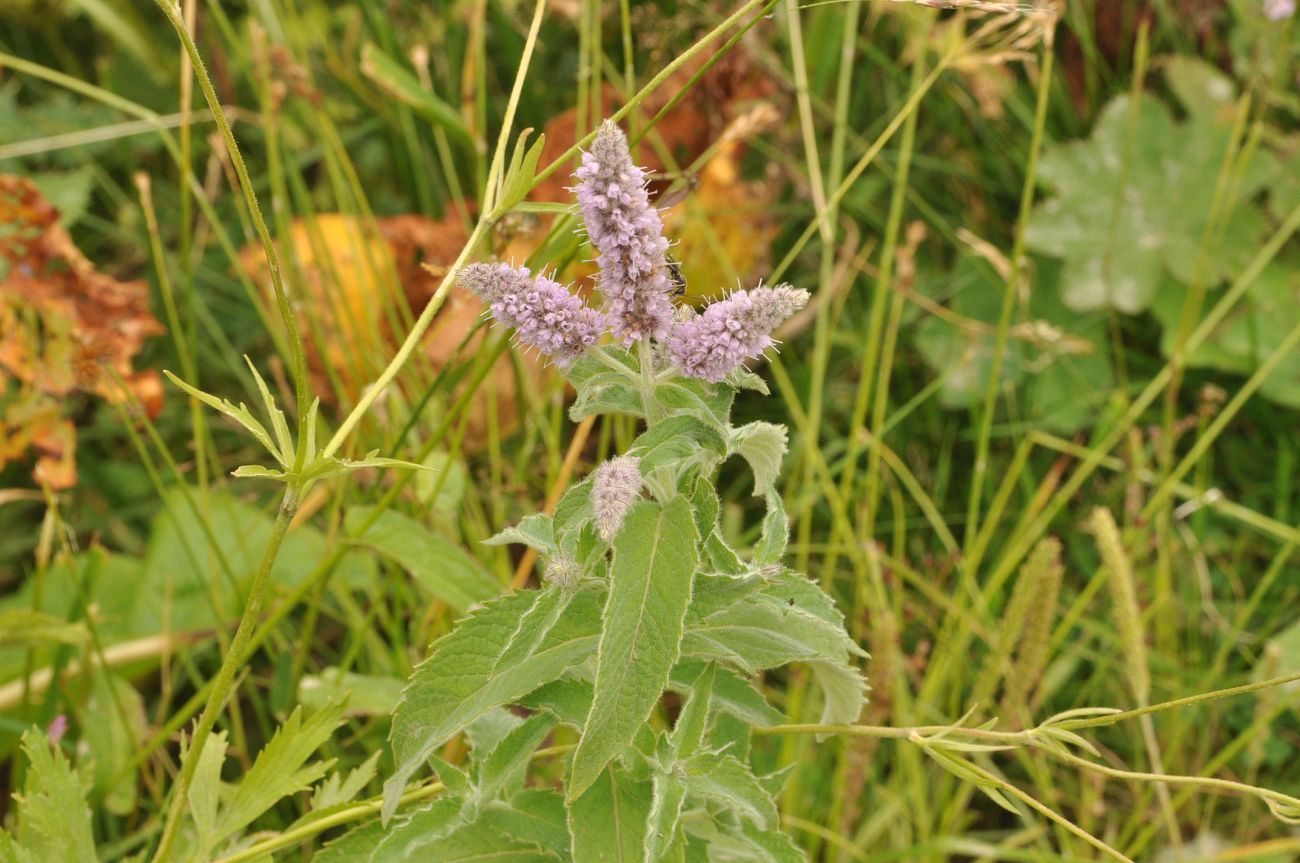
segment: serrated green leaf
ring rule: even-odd
[[[374,507],[362,506],[348,509],[343,528],[357,541],[386,555],[407,570],[431,597],[443,600],[459,612],[500,593],[500,585],[469,555],[457,545],[410,517],[392,510],[384,510],[362,535],[361,528],[370,517]]]
[[[556,720],[548,714],[540,713],[529,718],[503,738],[482,761],[477,780],[476,798],[486,801],[502,796],[510,798],[520,789],[533,753],[552,731]]]
[[[91,826],[91,813],[86,801],[87,784],[84,777],[74,770],[62,752],[50,744],[39,730],[33,729],[23,733],[21,744],[29,766],[23,792],[19,800],[19,835],[24,837],[24,847],[36,860],[64,863],[96,863],[97,859]]]
[[[391,736],[396,772],[385,784],[384,819],[390,818],[409,778],[439,746],[494,707],[511,703],[595,653],[600,631],[600,602],[603,591],[596,586],[586,586],[572,593],[554,588],[542,591],[522,591],[490,602],[457,624],[456,628],[436,642],[429,657],[416,668],[394,715]]]
[[[36,859],[28,850],[21,846],[6,832],[0,829],[0,863],[39,863]]]
[[[205,742],[187,793],[189,813],[195,824],[201,848],[205,854],[214,847],[220,838],[217,834],[218,813],[221,785],[221,771],[225,760],[227,748],[227,737],[225,731],[211,733]]]
[[[576,729],[581,729],[590,710],[593,693],[593,684],[587,680],[580,680],[567,675],[538,688],[519,700],[521,705],[534,710],[544,710],[553,716],[560,722]]]
[[[716,429],[693,416],[679,415],[657,422],[635,440],[627,455],[639,457],[642,474],[648,474],[660,466],[670,465],[677,467],[681,465],[719,460],[726,455],[726,443]]]
[[[460,806],[455,800],[440,800],[394,824],[370,854],[367,863],[465,863],[490,860],[494,863],[555,863],[556,857],[533,842],[520,840],[500,830],[496,819],[476,819],[467,823],[460,821]],[[338,857],[340,863],[368,859],[355,856],[351,858]]]
[[[650,782],[636,779],[611,765],[602,771],[586,791],[568,805],[568,823],[572,843],[573,863],[645,863],[647,821],[652,797]]]
[[[228,804],[221,813],[215,831],[218,841],[241,831],[282,798],[307,789],[328,771],[333,761],[307,762],[332,735],[342,721],[343,705],[337,704],[318,711],[304,721],[301,708],[296,708],[259,754],[237,787]]]
[[[14,608],[0,611],[0,647],[32,647],[55,644],[72,645],[84,643],[90,636],[84,623],[68,621],[58,617],[29,609]]]
[[[645,500],[633,506],[615,540],[608,598],[603,616],[593,704],[574,757],[567,792],[570,801],[587,789],[607,764],[632,739],[661,696],[679,654],[685,615],[697,562],[696,535],[688,500],[679,496],[663,506]]]
[[[864,654],[845,632],[842,618],[829,597],[808,579],[787,572],[772,579],[737,579],[721,576],[699,576],[682,646],[683,657],[718,660],[749,673],[798,661],[807,662],[824,693],[822,722],[832,724],[856,722],[865,698],[865,683],[858,668],[848,662],[849,657]]]
[[[768,565],[779,563],[785,551],[789,533],[789,524],[780,493],[773,489],[769,489],[766,494],[767,510],[761,525],[760,539],[754,550],[754,559],[757,564]]]
[[[760,421],[756,421],[736,429],[732,436],[732,449],[748,462],[754,475],[754,496],[765,496],[772,490],[780,471],[782,462],[788,446],[788,434],[785,426]]]
[[[244,358],[249,369],[253,376],[263,401],[264,408],[270,419],[280,455],[281,463],[287,465],[293,463],[295,459],[294,445],[284,413],[278,407],[266,383],[249,358],[245,354]]]
[[[334,457],[318,457],[305,465],[299,476],[302,482],[315,482],[341,475],[352,471],[364,469],[380,469],[401,468],[426,472],[433,471],[430,467],[412,462],[378,456],[379,450],[372,450],[360,459],[350,459]]]
[[[784,721],[784,716],[770,704],[752,682],[726,667],[715,666],[711,690],[711,706],[714,711],[725,711],[753,725],[764,726],[778,724]],[[693,660],[678,662],[670,677],[670,687],[679,692],[689,692],[692,685],[704,668],[706,663]]]
[[[687,787],[683,780],[673,772],[659,772],[652,777],[652,800],[647,819],[646,846],[645,860],[660,861],[666,849],[673,845],[677,839],[681,814],[686,795]]]
[[[703,738],[709,715],[717,667],[714,663],[707,663],[690,686],[688,699],[679,714],[670,737],[670,747],[675,757],[679,759],[690,757],[698,749]]]
[[[482,542],[486,545],[494,545],[521,544],[546,554],[554,554],[557,550],[552,516],[540,513],[525,516],[516,526],[504,529],[492,537]]]
[[[311,809],[313,813],[350,803],[367,787],[377,774],[379,758],[385,753],[377,749],[370,757],[345,775],[340,772],[332,773],[312,791]]]
[[[251,413],[242,402],[237,406],[226,400],[220,399],[188,384],[169,371],[164,370],[164,374],[174,384],[191,396],[232,419],[253,435],[274,458],[284,467],[289,467],[289,463],[282,457],[276,444],[266,429]]]
[[[764,829],[774,829],[780,821],[775,802],[748,766],[730,754],[701,753],[688,760],[683,767],[683,775],[688,793],[724,807]]]
[[[570,860],[570,840],[563,798],[559,793],[546,789],[531,789],[520,792],[507,801],[491,801],[478,818],[485,826],[522,842],[532,843],[540,848],[549,850],[562,860]]]

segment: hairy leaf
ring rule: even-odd
[[[788,435],[785,426],[760,421],[756,421],[735,429],[732,436],[732,448],[748,462],[754,475],[754,496],[764,496],[771,491],[780,471],[782,461],[788,447]]]
[[[593,704],[574,758],[567,791],[570,801],[587,789],[614,755],[630,742],[653,709],[668,682],[669,674],[679,655],[683,625],[697,562],[696,535],[688,501],[679,495],[664,507],[644,500],[633,507],[615,541],[609,595],[603,614]]]
[[[635,779],[611,765],[601,772],[585,792],[569,804],[568,821],[572,843],[573,863],[644,863],[648,814],[651,806],[652,790],[648,781]]]
[[[384,819],[390,818],[408,779],[438,747],[492,708],[513,702],[595,653],[599,636],[601,591],[592,586],[571,593],[558,589],[521,592],[492,601],[460,622],[454,630],[435,642],[431,655],[415,670],[394,716],[391,735],[396,771],[385,784]]]
[[[770,794],[746,764],[730,754],[702,753],[688,760],[683,769],[684,781],[690,794],[722,806],[764,829],[775,829],[779,820],[775,802]]]

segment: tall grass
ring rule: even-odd
[[[1211,305],[1206,283],[1188,292],[1171,358],[1160,357],[1146,323],[1109,314],[1109,347],[1120,365],[1108,410],[1074,440],[1058,437],[1027,418],[1003,374],[1034,292],[1053,289],[1024,242],[1037,194],[1036,162],[1047,141],[1085,133],[1092,111],[1117,92],[1153,99],[1146,70],[1154,57],[1197,49],[1190,25],[1164,6],[1111,57],[1100,46],[1089,4],[1069,3],[1060,21],[1044,6],[864,2],[688,4],[474,2],[394,7],[269,1],[240,12],[196,1],[137,16],[159,45],[180,34],[163,83],[126,87],[130,35],[105,17],[70,23],[106,42],[116,76],[68,60],[74,37],[25,20],[0,28],[0,59],[31,106],[62,92],[144,124],[104,130],[158,141],[129,196],[123,168],[100,151],[94,211],[130,214],[86,222],[76,233],[111,268],[151,270],[171,338],[156,357],[199,388],[257,404],[258,384],[240,357],[249,352],[296,423],[301,467],[312,397],[325,398],[325,452],[464,466],[468,477],[450,510],[435,503],[453,475],[444,469],[421,494],[415,474],[333,481],[279,507],[261,569],[239,572],[211,507],[224,491],[270,506],[265,488],[227,474],[257,457],[230,428],[175,392],[156,426],[135,411],[106,414],[82,443],[83,489],[0,508],[6,526],[45,524],[5,544],[5,575],[38,598],[48,572],[90,545],[140,552],[158,506],[203,527],[189,562],[213,561],[211,600],[231,629],[163,633],[138,684],[150,706],[148,730],[116,770],[143,789],[137,814],[98,816],[99,830],[121,857],[169,843],[193,766],[176,745],[223,727],[245,763],[323,668],[400,680],[455,616],[389,567],[378,591],[350,588],[339,572],[370,524],[388,510],[405,514],[478,557],[505,591],[533,576],[529,563],[477,542],[547,501],[631,434],[627,423],[568,425],[560,383],[532,378],[500,337],[438,332],[458,345],[449,362],[432,363],[421,347],[461,264],[502,249],[508,219],[495,207],[517,133],[573,107],[580,138],[601,119],[601,84],[612,83],[634,135],[688,176],[703,163],[678,165],[645,104],[679,66],[741,50],[777,85],[789,115],[748,157],[780,168],[772,277],[814,290],[816,312],[766,368],[795,436],[784,488],[798,566],[834,590],[855,634],[871,652],[872,700],[857,727],[823,744],[811,739],[815,695],[799,672],[763,681],[791,722],[755,743],[771,768],[794,767],[781,801],[786,826],[819,859],[854,861],[1148,859],[1213,833],[1228,848],[1217,859],[1290,859],[1300,845],[1252,785],[1296,796],[1297,705],[1294,687],[1163,704],[1291,673],[1266,645],[1295,619],[1293,462],[1295,414],[1262,404],[1255,392],[1300,342],[1300,326],[1215,409],[1178,434],[1205,376],[1186,361],[1294,240],[1300,207],[1286,213],[1246,268]],[[939,388],[962,367],[930,372],[913,344],[913,332],[964,287],[949,282],[964,257],[995,291],[988,364],[969,410],[943,409]],[[411,308],[379,240],[378,216],[402,211],[458,222],[468,238],[427,306]],[[5,732],[64,713],[95,721],[61,681],[71,658],[60,654],[44,691],[32,657]],[[1264,134],[1274,82],[1247,80],[1216,188],[1228,190]],[[1128,710],[1091,733],[1099,755],[1087,761],[1032,745],[1044,718],[1091,706]],[[279,543],[306,524],[325,534],[324,554],[291,586],[270,579]],[[255,847],[305,861],[317,836],[378,811],[367,801]],[[382,744],[385,718],[358,714],[327,752],[351,766]],[[958,767],[925,740],[961,721],[989,746],[962,752]],[[356,281],[376,290],[344,339],[322,328],[320,309],[347,316]],[[126,463],[130,506],[119,509],[94,461]],[[130,669],[140,655],[97,641],[80,661]],[[979,111],[971,93],[980,74],[1002,83],[1000,116]],[[272,281],[269,294],[237,250],[259,243]],[[1224,213],[1200,239],[1198,258],[1217,254]],[[339,348],[316,376],[309,370],[309,346]],[[514,405],[496,398],[498,363],[518,392]],[[570,173],[578,141],[537,178]],[[347,509],[374,505],[359,531],[343,524]],[[297,815],[287,803],[261,826],[281,830]],[[554,247],[569,225],[559,219],[536,248]],[[326,227],[332,213],[357,226],[341,238]],[[1082,63],[1062,70],[1063,42],[1077,47]],[[1066,77],[1082,77],[1083,111],[1066,88]],[[738,487],[725,505],[736,515],[750,506]],[[304,287],[328,257],[318,296]]]

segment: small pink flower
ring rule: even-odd
[[[625,345],[646,337],[664,338],[670,329],[673,313],[666,255],[668,246],[659,212],[650,204],[644,171],[633,163],[625,135],[612,121],[603,123],[576,173],[579,182],[576,193],[588,235],[599,254],[599,289],[606,299],[606,310],[613,335]]]
[[[498,264],[479,263],[467,266],[459,277],[461,284],[488,304],[491,312],[498,322],[516,328],[516,337],[521,344],[536,348],[563,368],[572,364],[586,348],[597,341],[604,330],[604,317],[558,283],[544,276],[533,277],[527,268]]]
[[[51,744],[57,746],[65,735],[69,726],[69,722],[66,715],[62,714],[57,714],[50,723],[47,730],[47,738]]]
[[[1294,15],[1296,11],[1296,0],[1263,0],[1263,7],[1265,16],[1273,21],[1282,21]]]
[[[698,316],[677,324],[668,340],[669,353],[682,374],[712,382],[719,382],[749,358],[755,357],[774,344],[771,334],[780,324],[805,306],[809,298],[808,292],[784,285],[737,291],[726,299],[712,303]]]

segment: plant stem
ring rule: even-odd
[[[244,199],[265,254],[277,305],[287,333],[297,406],[298,440],[295,470],[301,470],[305,457],[304,450],[310,393],[307,377],[305,351],[295,315],[284,287],[278,255],[263,217],[242,155],[198,49],[182,17],[179,4],[165,0],[154,0],[175,29],[190,60],[195,75],[228,150],[229,159],[236,172]]]
[[[231,692],[236,672],[243,664],[243,654],[252,635],[266,598],[271,572],[279,550],[298,505],[297,488],[288,485],[249,591],[249,596],[230,647],[226,653],[201,715],[195,727],[172,792],[167,818],[157,850],[152,859],[153,863],[164,863],[169,857],[186,806],[187,794],[205,744]]]

